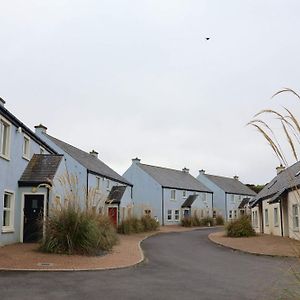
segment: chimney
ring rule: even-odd
[[[98,158],[98,154],[100,154],[94,150],[93,150],[89,153],[96,158]]]
[[[190,170],[187,168],[185,167],[181,170],[185,173],[189,173]]]
[[[276,168],[277,174],[278,176],[283,170],[284,172],[285,168],[281,163],[280,166]]]
[[[137,164],[141,162],[141,158],[140,160],[137,156],[136,158],[132,159],[132,162],[133,164]]]
[[[3,108],[6,102],[0,97],[0,106],[3,106]]]
[[[239,176],[235,175],[233,178],[233,179],[238,181],[239,180]]]
[[[199,175],[204,175],[206,171],[204,169],[200,169],[202,170],[199,170]]]
[[[47,133],[47,127],[41,124],[38,125],[33,128],[35,128],[35,132],[36,134]]]

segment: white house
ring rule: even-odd
[[[190,174],[188,169],[179,170],[143,164],[137,158],[132,160],[132,164],[123,176],[129,181],[133,183],[133,198],[135,213],[139,215],[148,214],[158,219],[161,225],[165,225],[178,224],[183,216],[189,215],[196,213],[201,217],[212,216],[213,202],[213,192],[203,184],[198,181]]]
[[[253,227],[257,233],[272,234],[272,235],[289,237],[295,239],[300,240],[299,225],[299,220],[300,192],[299,188],[300,184],[300,162],[298,162],[286,169],[281,166],[277,168],[277,176],[273,178],[253,200],[250,204],[252,208],[252,223]]]
[[[107,204],[105,208],[115,224],[117,225],[121,219],[125,218],[132,208],[132,184],[127,180],[112,169],[98,158],[98,153],[94,150],[88,153],[67,143],[47,134],[47,129],[44,125],[35,126],[36,132],[40,139],[49,145],[58,153],[64,155],[64,162],[67,172],[67,176],[75,177],[77,181],[77,189],[79,193],[79,197],[83,199],[87,197],[92,188],[94,191],[105,198],[108,198]]]
[[[239,180],[238,175],[233,178],[206,174],[204,170],[200,170],[198,175],[197,180],[208,187],[214,194],[214,206],[215,214],[221,214],[227,222],[237,218],[247,212],[247,203],[253,199],[257,194],[241,182]]]

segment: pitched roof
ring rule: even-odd
[[[126,186],[113,186],[108,196],[107,201],[108,204],[120,204],[122,198],[126,189]]]
[[[67,153],[78,162],[92,173],[105,177],[124,184],[132,186],[132,184],[113,170],[103,162],[99,159],[89,153],[86,152],[71,145],[49,135],[44,133],[46,136],[48,138],[60,148]]]
[[[243,199],[240,204],[238,208],[240,209],[244,209],[248,204],[250,200],[250,198],[246,197],[248,198],[243,198]]]
[[[190,195],[183,204],[182,207],[183,208],[191,208],[192,205],[196,199],[197,199],[198,195]]]
[[[187,172],[182,171],[173,169],[149,165],[138,163],[137,165],[154,179],[162,186],[166,188],[173,188],[178,189],[212,193],[212,191]]]
[[[227,193],[242,195],[253,196],[257,195],[256,194],[256,193],[248,187],[239,181],[239,180],[227,177],[213,175],[205,174],[203,175],[205,176],[224,191]]]
[[[19,181],[19,186],[36,186],[43,183],[51,185],[55,175],[57,171],[63,156],[62,155],[42,154],[34,154],[32,158],[28,164]]]
[[[263,200],[268,198],[272,198],[270,202],[273,202],[285,192],[289,190],[299,186],[300,184],[300,161],[298,162],[281,172],[269,182],[255,198],[252,202],[251,200],[251,206],[255,206],[255,205],[258,201]]]
[[[41,139],[29,128],[23,123],[15,116],[3,106],[1,104],[0,107],[0,114],[15,126],[18,128],[22,128],[23,132],[24,132],[33,140],[44,148],[49,152],[53,154],[57,154],[57,152],[53,149],[46,143]]]

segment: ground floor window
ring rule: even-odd
[[[147,209],[145,210],[144,211],[144,215],[147,216],[151,216],[151,210]]]
[[[171,221],[172,219],[172,210],[168,210],[168,214],[167,217],[168,221]]]
[[[274,226],[278,227],[279,225],[279,219],[278,212],[278,208],[276,208],[278,207],[274,208]]]
[[[234,217],[236,220],[237,216],[237,210],[234,210]]]
[[[232,219],[232,210],[230,210],[229,213],[229,219]]]
[[[213,213],[213,218],[216,218],[217,214],[216,210],[214,210]]]
[[[175,220],[178,221],[180,217],[180,213],[179,210],[175,210]]]
[[[293,224],[293,230],[295,230],[299,231],[299,209],[297,204],[294,204],[292,207]]]
[[[2,226],[3,224],[2,231],[9,231],[14,229],[14,194],[10,192],[6,192],[4,193],[3,206],[3,221]]]
[[[268,209],[265,209],[265,226],[269,226],[269,220]]]
[[[257,211],[253,211],[252,214],[252,226],[256,228],[258,227],[258,215]]]

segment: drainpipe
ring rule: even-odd
[[[227,194],[225,191],[225,211],[226,221],[228,221],[228,217],[227,206]]]
[[[283,215],[282,200],[282,199],[279,200],[280,208],[280,217],[281,229],[281,233],[282,237],[284,236],[283,227],[283,218],[282,220]]]
[[[212,192],[212,218],[214,214],[214,195]]]
[[[164,211],[165,207],[164,198],[164,189],[162,186],[162,226],[166,225],[165,224],[164,219]]]
[[[87,168],[87,172],[86,185],[86,201],[88,199],[89,193],[89,171]]]

